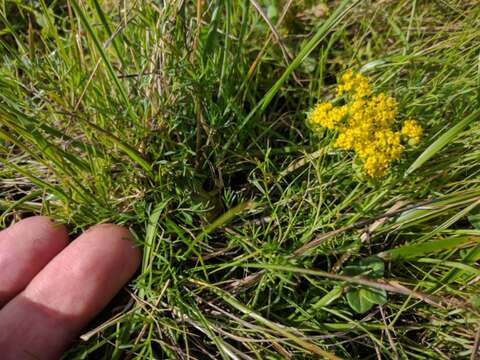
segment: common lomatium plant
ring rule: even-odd
[[[337,98],[344,97],[345,101],[343,105],[336,106],[331,102],[320,102],[308,116],[308,121],[316,131],[325,128],[333,131],[337,134],[334,146],[342,150],[353,151],[363,164],[363,169],[366,174],[372,177],[382,177],[387,173],[393,162],[399,159],[407,142],[415,144],[419,142],[424,131],[415,119],[407,119],[401,125],[398,119],[399,108],[396,100],[382,92],[377,94],[373,93],[369,79],[364,75],[348,70],[342,77],[336,89]]]

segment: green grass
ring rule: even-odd
[[[1,0],[0,5],[0,223],[5,226],[15,219],[42,212],[67,223],[73,236],[97,222],[113,222],[129,226],[143,250],[143,264],[133,282],[93,324],[64,357],[68,359],[95,358],[115,359],[190,358],[256,359],[338,357],[348,359],[474,359],[480,319],[480,255],[478,217],[480,206],[480,8],[476,0],[452,0],[328,1],[328,14],[318,1],[256,1],[270,21],[269,25],[251,1],[100,1],[96,0],[42,1]],[[361,175],[352,163],[352,155],[332,148],[332,134],[315,135],[305,124],[306,113],[319,100],[331,99],[338,76],[350,67],[364,71],[376,86],[399,99],[402,115],[417,118],[427,133],[420,146],[406,152],[387,177],[373,182]],[[363,307],[365,296],[378,303],[360,315],[351,308],[352,301]],[[270,30],[273,25],[281,38],[282,47]]]

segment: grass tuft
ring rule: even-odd
[[[64,358],[145,358],[304,359],[316,357],[354,359],[392,358],[432,359],[475,358],[478,354],[480,310],[479,283],[480,146],[478,112],[480,104],[479,43],[480,9],[476,0],[413,1],[272,1],[99,1],[95,0],[39,1],[1,0],[0,7],[0,221],[2,226],[32,214],[48,214],[69,225],[73,236],[95,223],[113,222],[129,226],[143,250],[143,266],[132,283],[71,348]],[[350,67],[371,77],[375,89],[395,96],[405,117],[417,119],[426,132],[421,144],[408,151],[387,176],[375,181],[363,176],[353,164],[352,154],[336,150],[331,133],[314,134],[305,124],[306,113],[319,101],[329,101],[339,75]]]

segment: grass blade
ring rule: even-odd
[[[462,245],[473,242],[480,242],[480,238],[474,237],[455,237],[453,238],[449,238],[431,241],[423,244],[414,243],[405,245],[398,248],[388,250],[378,254],[378,256],[383,258],[386,260],[393,260],[408,259],[423,256],[430,253],[451,249],[457,248]]]
[[[471,122],[479,118],[480,116],[480,110],[477,110],[468,116],[450,129],[442,135],[427,148],[414,162],[405,172],[405,176],[407,176],[417,169],[421,167],[424,163],[437,154],[441,149],[447,145]]]
[[[87,17],[81,8],[76,0],[72,0],[71,2],[75,11],[78,15],[81,21],[90,35],[96,47],[99,52],[101,57],[105,64],[108,73],[115,86],[119,92],[129,115],[136,125],[141,126],[137,115],[133,110],[129,99],[127,93],[116,74],[110,61],[105,51]]]

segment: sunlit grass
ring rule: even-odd
[[[0,0],[0,221],[3,227],[15,219],[42,212],[69,224],[73,236],[97,222],[115,222],[129,226],[143,249],[143,265],[133,282],[72,347],[66,358],[222,358],[243,359],[340,357],[348,359],[391,358],[443,359],[472,357],[479,323],[480,233],[477,220],[480,202],[480,82],[479,65],[480,9],[475,1],[329,1],[327,8],[314,1],[106,1],[25,2]],[[330,101],[339,76],[349,67],[367,74],[375,89],[395,97],[405,118],[415,118],[425,130],[421,144],[406,151],[385,178],[373,180],[363,175],[350,153],[335,149],[331,132],[314,133],[304,124],[307,113],[319,101]]]

